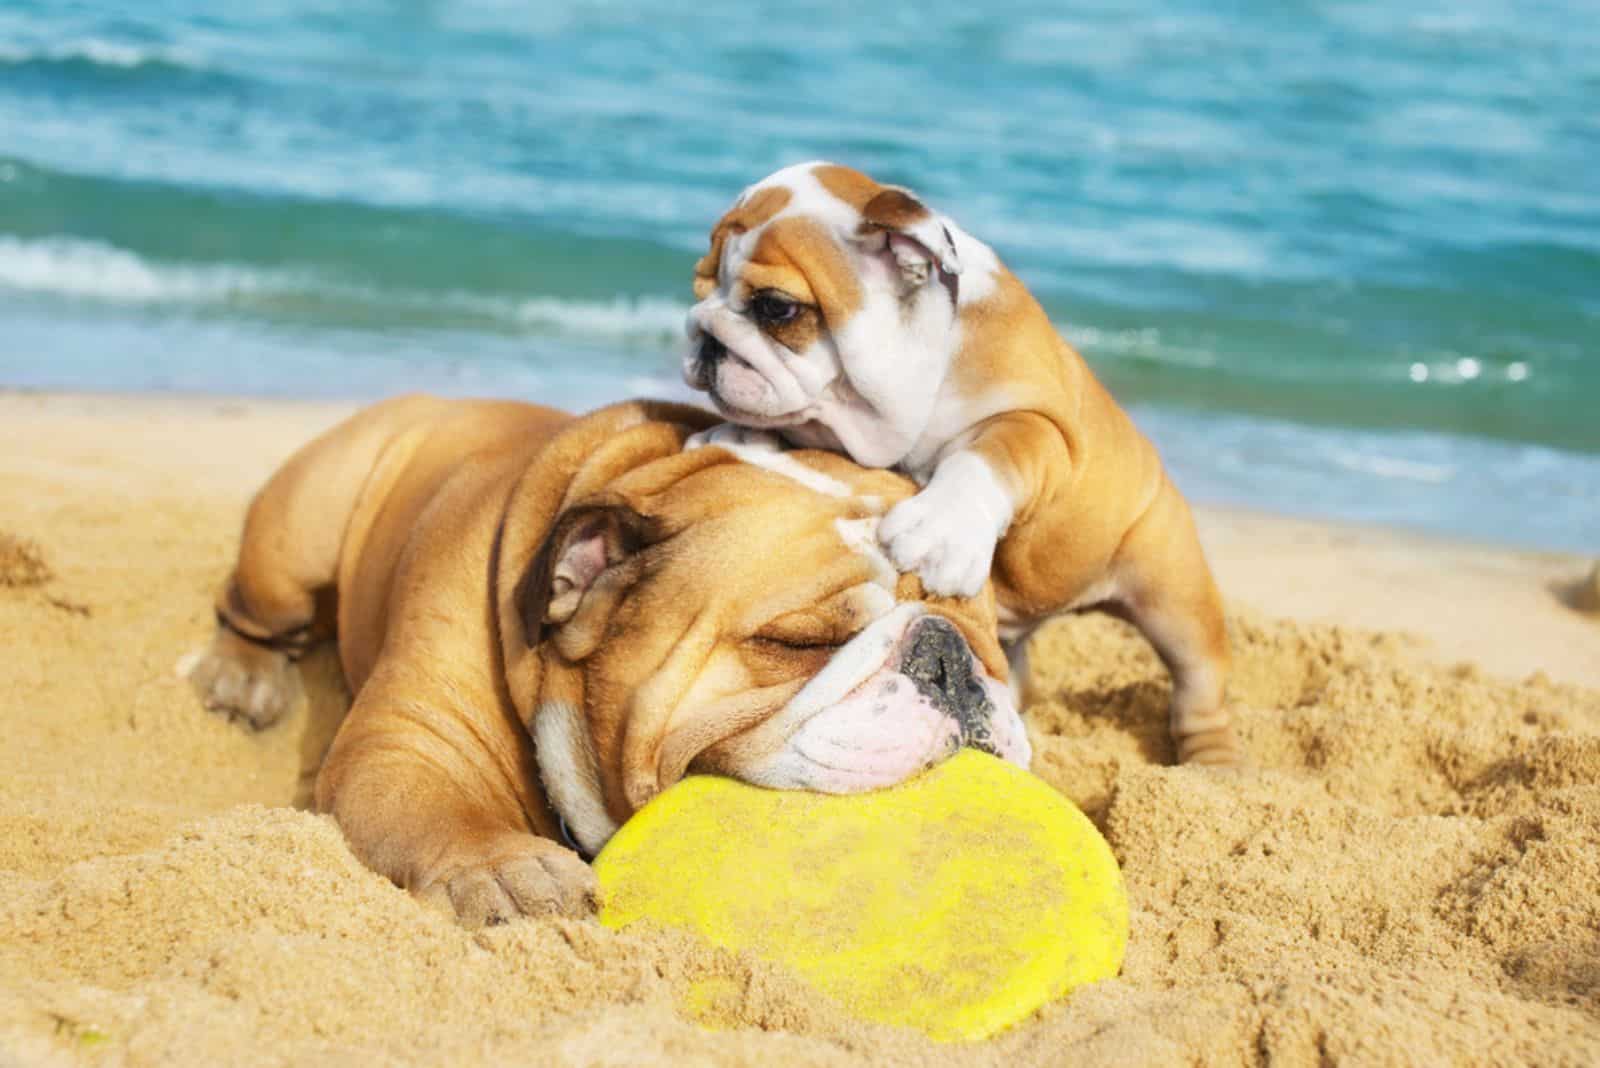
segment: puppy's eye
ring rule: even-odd
[[[751,303],[751,311],[754,318],[762,324],[780,324],[792,321],[800,313],[801,305],[781,294],[773,292],[764,292],[756,295]]]

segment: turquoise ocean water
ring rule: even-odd
[[[1160,445],[1181,485],[1200,500],[1411,526],[1526,544],[1600,552],[1600,12],[1592,3],[1174,2],[1141,11],[1125,5],[917,4],[900,13],[852,2],[730,3],[261,2],[6,0],[0,3],[0,386],[366,396],[410,388],[516,395],[576,408],[635,393],[682,395],[675,373],[691,265],[713,220],[743,185],[786,163],[826,156],[915,187],[1000,251]]]

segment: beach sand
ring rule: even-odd
[[[778,970],[667,934],[611,933],[590,922],[530,921],[473,933],[424,908],[352,859],[332,823],[304,809],[311,776],[343,709],[336,666],[326,650],[308,661],[310,698],[274,729],[252,735],[201,710],[173,663],[209,636],[212,592],[229,567],[246,499],[285,455],[349,406],[256,401],[1,394],[0,415],[0,1063],[157,1063],[990,1064],[1600,1063],[1600,618],[1581,609],[1589,561],[1263,516],[1203,511],[1203,530],[1229,604],[1236,668],[1229,700],[1255,767],[1223,774],[1163,766],[1165,679],[1148,649],[1117,622],[1071,619],[1041,634],[1032,663],[1041,700],[1028,711],[1038,773],[1086,808],[1123,864],[1132,904],[1132,938],[1124,972],[987,1043],[952,1048],[852,1021]]]

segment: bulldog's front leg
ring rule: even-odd
[[[356,856],[426,903],[454,912],[462,923],[473,926],[504,923],[520,916],[590,914],[595,906],[597,889],[592,869],[572,851],[536,833],[527,813],[538,803],[528,792],[527,777],[533,761],[527,740],[492,692],[476,693],[459,681],[430,699],[414,672],[390,672],[391,678],[374,677],[360,693],[325,762],[315,787],[317,808],[334,816]]]
[[[878,537],[898,571],[918,574],[925,589],[937,596],[977,596],[988,578],[996,546],[1010,524],[1015,510],[1012,496],[989,461],[978,451],[964,447],[943,456],[923,490],[894,507],[882,521]]]

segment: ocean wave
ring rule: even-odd
[[[515,306],[516,319],[523,325],[564,333],[668,342],[682,337],[688,310],[687,304],[662,298],[618,298],[607,301],[590,301],[538,298],[523,301]]]
[[[1380,479],[1439,484],[1447,483],[1456,476],[1457,465],[1424,461],[1374,452],[1340,448],[1332,448],[1327,453],[1327,458],[1335,465],[1348,471],[1375,476]]]
[[[128,251],[95,242],[57,237],[29,241],[0,235],[0,286],[31,292],[128,304],[223,302],[246,294],[288,291],[307,284],[291,275],[223,265],[201,267],[155,265]]]
[[[384,324],[472,326],[492,331],[593,339],[627,345],[647,344],[666,347],[682,337],[688,305],[665,298],[619,296],[608,299],[522,298],[462,292],[388,288],[337,279],[318,272],[276,270],[221,263],[204,265],[154,263],[128,250],[92,241],[60,237],[29,240],[0,235],[0,287],[43,296],[153,307],[216,307],[271,316],[313,316],[320,320]]]
[[[108,69],[128,71],[146,67],[162,67],[194,70],[203,69],[204,61],[200,55],[189,49],[173,46],[144,46],[92,37],[69,42],[34,48],[0,44],[0,65],[15,66],[44,63],[61,64],[77,62]]]
[[[1093,358],[1111,358],[1192,369],[1207,369],[1217,366],[1216,353],[1211,348],[1176,343],[1163,335],[1159,328],[1151,326],[1117,329],[1103,328],[1076,323],[1054,320],[1056,327],[1073,346]]]

